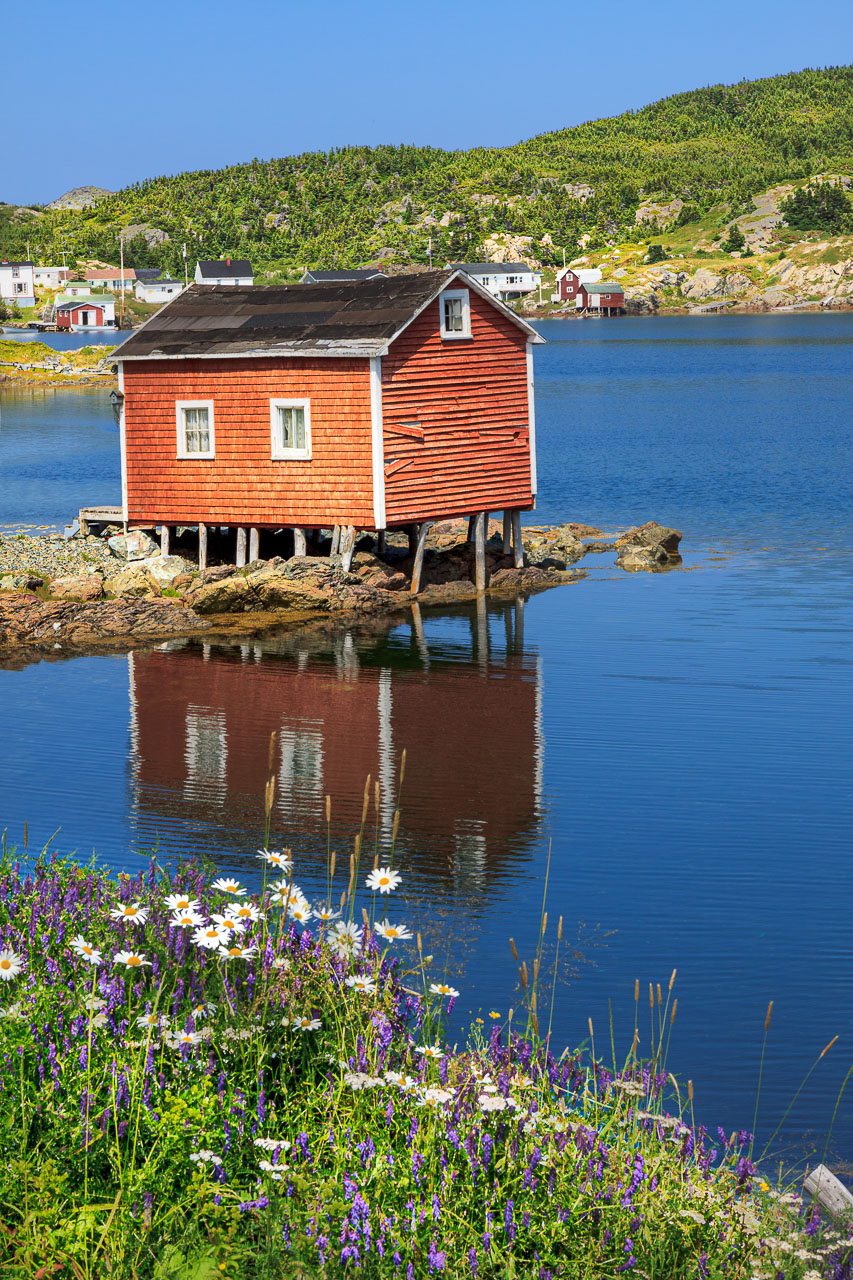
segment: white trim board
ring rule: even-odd
[[[376,356],[370,359],[371,427],[371,441],[374,524],[377,530],[385,529],[386,522],[383,417],[382,406],[381,357]]]

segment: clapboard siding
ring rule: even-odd
[[[471,340],[441,341],[438,300],[430,304],[394,342],[382,363],[383,425],[387,523],[393,524],[502,508],[532,506],[526,346],[526,335],[491,304],[470,291]],[[395,431],[395,424],[416,423],[423,436]]]
[[[192,523],[319,526],[342,522],[366,528],[373,525],[370,382],[367,359],[246,359],[126,362],[124,369],[128,518],[131,523]],[[271,460],[270,398],[307,398],[310,402],[312,460]],[[175,409],[177,400],[213,400],[216,459],[177,460]]]

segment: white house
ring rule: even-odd
[[[223,260],[213,261],[197,261],[194,279],[196,283],[208,285],[220,285],[253,286],[254,278],[250,262],[246,260],[238,260],[228,257]]]
[[[134,268],[126,267],[123,272],[118,268],[94,268],[87,272],[86,279],[89,284],[100,290],[122,291],[128,292],[134,288],[136,274]]]
[[[72,277],[72,272],[70,268],[55,266],[35,266],[34,271],[34,279],[36,287],[47,289],[57,289]]]
[[[495,297],[501,301],[506,302],[530,293],[537,288],[541,281],[541,274],[535,271],[523,262],[507,263],[458,263],[452,264],[452,269],[464,271]]]
[[[82,296],[90,296],[94,290],[92,284],[87,281],[75,280],[70,280],[65,282],[64,290],[67,295],[75,297]]]
[[[164,303],[184,290],[184,284],[180,281],[167,276],[162,278],[153,280],[137,280],[135,286],[135,296],[137,300],[148,303]]]
[[[35,306],[35,291],[34,264],[30,262],[10,262],[4,259],[0,264],[0,298],[4,302],[10,302],[22,307]]]

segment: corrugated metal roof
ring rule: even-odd
[[[463,271],[472,276],[529,273],[535,274],[532,268],[523,262],[507,263],[461,263],[451,264],[452,269]]]
[[[326,270],[306,271],[301,279],[301,283],[318,283],[360,281],[371,279],[384,274],[378,269],[341,269],[337,270]]]
[[[623,293],[623,287],[619,284],[614,282],[590,282],[583,285],[588,293]]]

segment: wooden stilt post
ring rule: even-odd
[[[523,652],[524,646],[524,599],[517,599],[514,604],[514,630],[515,650],[517,654]]]
[[[416,600],[412,600],[411,606],[412,620],[412,636],[425,669],[429,667],[430,663],[429,652],[426,641],[420,605]]]
[[[294,556],[305,556],[307,553],[307,544],[305,530],[300,527],[295,527],[293,531],[294,539]]]
[[[522,568],[524,564],[524,552],[521,532],[520,511],[516,509],[511,512],[512,530],[512,536],[514,556],[514,564],[516,568]]]
[[[161,526],[160,543],[161,555],[166,556],[170,555],[170,527],[165,524]]]
[[[476,602],[477,661],[481,671],[485,674],[488,668],[489,652],[489,638],[488,617],[485,596],[481,595]]]
[[[387,547],[387,531],[383,529],[378,531],[377,543],[378,543],[377,553],[380,557],[384,557],[386,555]]]
[[[510,509],[505,509],[503,513],[503,553],[506,557],[511,553],[512,527],[512,513]]]
[[[486,513],[482,512],[476,514],[474,529],[475,561],[475,584],[478,592],[484,592],[486,588],[485,541],[485,527]]]
[[[342,533],[342,526],[338,525],[334,525],[332,532],[332,536],[330,552],[331,555],[335,555],[339,553]]]
[[[207,565],[207,525],[200,522],[198,527],[199,533],[198,565],[200,573],[204,571]]]
[[[247,541],[247,535],[245,527],[238,527],[236,537],[236,551],[235,562],[237,568],[244,568],[246,563]]]
[[[415,556],[417,548],[419,524],[410,524],[407,528],[409,555]]]
[[[410,592],[415,597],[420,590],[426,538],[433,522],[422,522],[419,527],[417,542],[412,572]]]
[[[259,531],[257,527],[250,527],[249,534],[249,562],[251,563],[259,558]]]
[[[341,567],[345,572],[349,572],[351,568],[355,547],[355,540],[356,532],[355,527],[351,525],[343,526],[340,543],[341,553]]]

